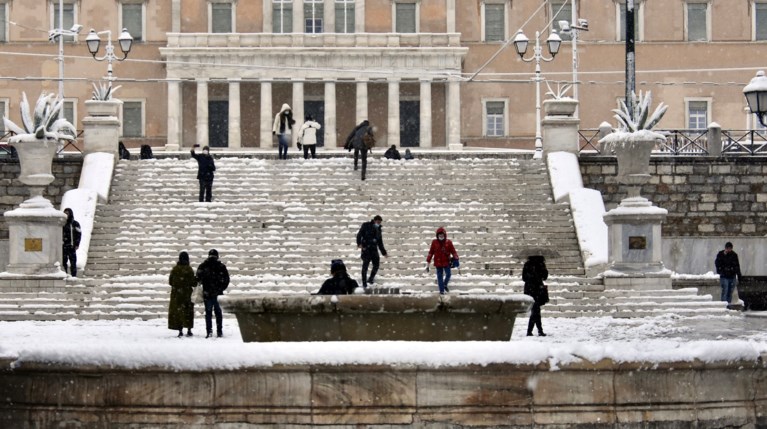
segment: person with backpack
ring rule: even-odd
[[[338,259],[331,260],[331,277],[325,281],[317,294],[320,295],[340,295],[353,294],[358,286],[358,282],[350,277],[342,260]]]
[[[321,129],[321,125],[313,119],[312,115],[306,115],[305,121],[299,130],[297,140],[299,148],[303,147],[304,159],[309,159],[309,152],[311,152],[311,158],[316,159],[316,147],[317,139],[316,135],[317,131]]]
[[[216,169],[214,159],[209,153],[209,147],[207,146],[203,147],[202,154],[196,154],[194,147],[199,147],[199,144],[195,144],[191,151],[191,157],[197,161],[198,165],[198,170],[197,177],[200,186],[199,195],[199,202],[212,202],[212,186],[214,178],[214,172]]]
[[[426,260],[427,265],[425,270],[428,272],[432,257],[434,260],[434,265],[436,269],[436,273],[439,292],[442,295],[449,291],[448,285],[451,278],[451,267],[459,267],[459,258],[456,250],[451,240],[447,239],[446,229],[440,226],[436,231],[436,237],[432,242]]]
[[[347,138],[344,147],[349,151],[354,150],[354,170],[358,170],[358,159],[362,157],[362,163],[361,180],[366,180],[367,156],[368,152],[375,146],[376,141],[374,135],[375,127],[371,126],[368,120],[364,120],[353,130]]]
[[[287,160],[287,156],[291,133],[292,128],[295,123],[293,116],[291,107],[285,102],[275,117],[273,125],[273,135],[277,135],[278,141],[278,155],[279,159]]]
[[[362,269],[362,277],[363,289],[367,288],[368,283],[375,283],[375,277],[378,271],[380,262],[379,250],[384,257],[388,256],[382,240],[382,233],[381,229],[382,217],[377,214],[371,221],[363,223],[358,232],[356,239],[358,248],[361,249]],[[367,271],[371,261],[373,265],[370,277],[367,277]]]
[[[528,324],[527,332],[527,336],[532,336],[533,328],[537,327],[539,336],[546,336],[542,329],[541,314],[541,306],[548,302],[548,291],[543,282],[548,278],[548,272],[545,264],[545,260],[544,256],[535,255],[529,257],[523,267],[522,276],[524,283],[524,294],[530,296],[534,299]]]
[[[223,337],[222,314],[221,308],[218,302],[218,296],[222,295],[229,285],[230,278],[227,268],[219,259],[219,255],[216,249],[211,249],[206,260],[198,267],[196,274],[196,279],[202,284],[203,290],[203,300],[205,308],[205,315],[207,338],[212,337],[212,317],[211,312],[215,313],[217,332],[217,337]]]
[[[81,241],[82,232],[80,224],[74,218],[73,212],[71,208],[65,208],[63,212],[67,217],[66,223],[64,224],[62,232],[63,254],[63,269],[66,274],[69,265],[71,277],[77,277],[77,259],[76,252]]]
[[[169,276],[169,283],[171,290],[168,314],[168,327],[169,329],[178,331],[178,338],[183,336],[183,328],[187,328],[186,336],[189,337],[193,336],[192,329],[194,325],[194,305],[192,301],[192,296],[194,289],[197,285],[197,281],[194,271],[191,267],[188,252],[180,252],[177,264],[173,267]]]

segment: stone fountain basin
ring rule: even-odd
[[[224,309],[236,315],[243,342],[308,341],[510,341],[516,315],[527,313],[533,302],[532,298],[522,294],[500,295],[454,295],[419,294],[415,295],[307,295],[285,296],[263,295],[238,297],[222,296],[219,301]]]

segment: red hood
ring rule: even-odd
[[[444,227],[439,227],[436,231],[435,237],[436,236],[440,235],[438,234],[443,234],[445,235],[445,239],[447,239],[447,233]]]

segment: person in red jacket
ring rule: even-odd
[[[451,268],[459,266],[457,251],[453,245],[452,241],[447,239],[447,234],[445,228],[441,227],[436,230],[436,238],[432,241],[428,255],[426,260],[427,264],[427,272],[432,259],[434,259],[434,265],[436,269],[437,280],[440,294],[443,294],[449,291],[448,285],[451,277]]]

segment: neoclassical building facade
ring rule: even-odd
[[[122,138],[130,148],[143,144],[175,150],[197,143],[222,148],[272,148],[277,144],[271,132],[274,116],[285,102],[291,106],[299,125],[308,114],[323,125],[319,143],[327,148],[341,147],[348,132],[364,118],[376,125],[379,146],[397,145],[427,148],[476,147],[532,148],[536,126],[534,64],[521,60],[510,41],[520,29],[530,38],[529,60],[537,30],[543,44],[551,29],[559,30],[564,44],[554,60],[541,62],[542,75],[551,87],[576,81],[569,95],[578,97],[581,128],[595,128],[612,118],[612,111],[624,95],[625,0],[0,0],[0,113],[19,122],[18,106],[23,91],[32,99],[43,90],[63,93],[66,115],[81,130],[85,101],[90,98],[93,83],[103,79],[107,64],[95,62],[84,45],[87,30],[111,31],[113,42],[124,27],[136,38],[126,60],[115,46],[114,76],[121,101]],[[661,127],[679,129],[704,128],[714,120],[724,128],[743,130],[759,126],[745,110],[742,89],[759,68],[767,68],[767,0],[675,0],[667,2],[635,0],[637,90],[652,90],[654,99],[670,105]],[[61,53],[56,39],[49,43],[50,31],[58,29],[60,14],[67,30],[77,23],[85,28],[79,35],[66,34]],[[575,21],[588,18],[588,30],[562,32],[559,21]],[[542,98],[549,86],[542,84]]]

